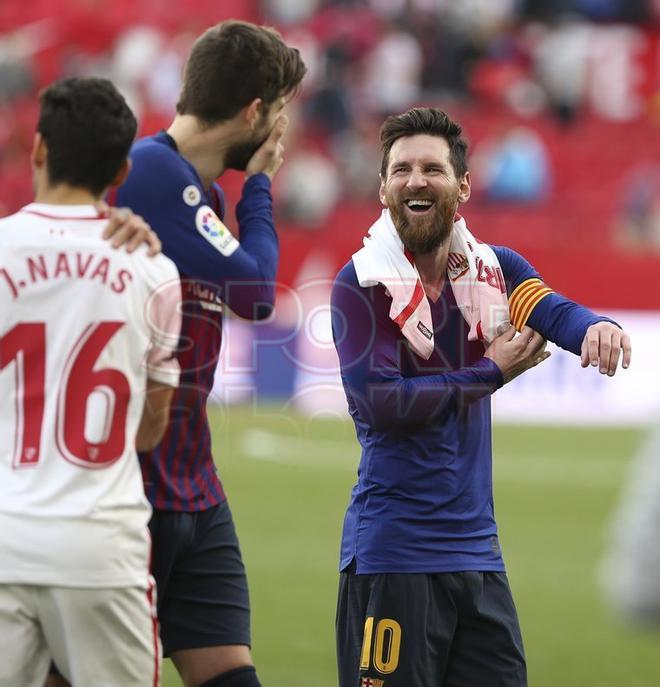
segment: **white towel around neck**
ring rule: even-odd
[[[430,305],[423,288],[419,274],[412,257],[407,255],[391,218],[389,211],[385,209],[378,220],[373,224],[364,240],[364,246],[352,256],[359,284],[366,287],[382,284],[392,299],[389,316],[397,324],[415,352],[427,360],[434,351],[433,325]],[[467,340],[481,340],[488,343],[509,326],[509,310],[505,284],[497,256],[488,245],[477,241],[469,231],[463,218],[457,215],[452,232],[447,271],[457,305],[470,328]]]

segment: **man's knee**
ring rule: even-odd
[[[243,645],[217,645],[208,647],[175,651],[170,655],[185,685],[189,687],[214,687],[218,684],[222,687],[256,687],[260,684],[256,678],[249,646]]]
[[[218,675],[198,686],[201,687],[261,687],[261,683],[258,680],[254,666],[243,666]]]

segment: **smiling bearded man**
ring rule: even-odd
[[[490,395],[508,381],[546,359],[545,338],[581,356],[583,366],[600,364],[601,373],[613,376],[622,350],[624,368],[630,363],[630,338],[615,324],[551,291],[525,259],[509,248],[490,246],[474,238],[456,208],[470,198],[470,180],[460,126],[439,109],[417,108],[386,120],[381,130],[382,157],[380,199],[385,209],[371,228],[363,246],[339,272],[332,290],[332,328],[348,405],[363,452],[343,527],[336,631],[340,687],[464,687],[468,685],[523,687],[527,684],[525,659],[516,611],[505,572],[493,509]]]
[[[413,254],[430,254],[450,238],[461,193],[461,182],[457,178],[451,161],[449,147],[443,140],[430,136],[423,135],[414,138],[402,138],[395,141],[390,152],[391,175],[386,168],[381,171],[381,201],[389,210],[397,232],[405,248]],[[469,174],[463,184],[463,194],[469,191]],[[419,171],[414,170],[412,166],[418,159]],[[439,149],[441,155],[433,155],[428,152]]]

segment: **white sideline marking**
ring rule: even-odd
[[[279,434],[261,429],[250,429],[240,435],[239,446],[248,458],[276,464],[291,465],[309,468],[320,467],[356,472],[360,450],[357,442],[344,442],[328,439],[316,439]],[[621,473],[619,464],[614,471],[611,459],[599,461],[593,457],[568,462],[560,457],[536,456],[526,459],[504,453],[497,453],[494,459],[494,483],[523,484],[584,488],[609,486],[618,483]]]
[[[356,441],[350,443],[331,440],[321,440],[277,434],[266,430],[252,429],[242,433],[239,440],[239,444],[243,452],[250,458],[267,462],[308,467],[320,466],[355,471],[359,461],[359,447]]]

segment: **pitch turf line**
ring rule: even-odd
[[[359,448],[356,441],[352,447],[350,443],[330,440],[323,440],[279,434],[261,429],[250,429],[241,433],[239,440],[239,446],[246,456],[256,460],[307,467],[322,467],[346,470],[355,470],[359,459]]]
[[[247,429],[240,434],[239,446],[246,457],[258,461],[309,468],[322,468],[355,472],[359,459],[359,448],[356,442],[346,442],[281,434],[263,429]],[[525,458],[517,454],[501,452],[495,447],[494,469],[496,481],[514,484],[540,484],[556,486],[582,488],[593,486],[609,486],[617,483],[620,471],[618,465],[612,466],[611,460],[600,460],[589,457],[579,461],[551,455],[535,455]]]

